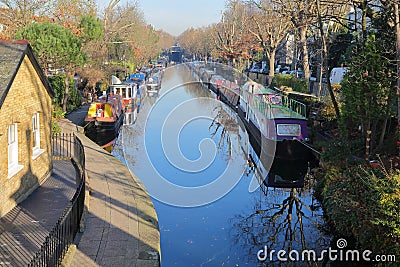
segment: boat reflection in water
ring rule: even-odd
[[[298,159],[292,160],[277,158],[274,157],[275,148],[271,145],[262,147],[261,153],[256,151],[251,144],[251,135],[250,138],[243,123],[239,119],[239,132],[241,147],[246,156],[248,155],[249,172],[253,171],[258,181],[268,187],[287,188],[302,188],[304,185],[304,179],[308,171],[308,164],[309,157],[307,154],[304,159]]]
[[[217,120],[227,125],[234,121],[239,125],[239,141],[244,154],[250,156],[250,162],[247,173],[248,179],[254,180],[259,191],[254,188],[252,206],[245,210],[239,212],[229,220],[231,225],[230,234],[233,244],[242,248],[242,257],[241,261],[255,264],[252,266],[323,266],[327,260],[322,251],[330,246],[331,238],[327,233],[322,210],[319,203],[314,199],[312,187],[313,179],[309,172],[309,163],[306,159],[302,160],[288,160],[278,159],[268,156],[265,152],[261,157],[261,161],[249,142],[249,136],[240,120],[235,116],[224,118],[220,116]],[[285,262],[279,260],[277,251],[285,250],[287,259],[290,252],[295,260],[289,260]],[[302,251],[315,251],[315,259],[313,254],[309,258],[302,259]],[[223,105],[223,109],[230,115],[229,108]],[[259,250],[261,258],[257,259]],[[264,255],[267,248],[268,255]],[[271,254],[272,250],[276,252]]]
[[[268,187],[287,188],[301,188],[304,186],[304,182],[308,169],[308,162],[303,160],[296,160],[294,161],[278,159],[274,159],[274,160],[266,178],[260,177],[264,185]]]

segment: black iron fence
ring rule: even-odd
[[[54,159],[64,159],[69,160],[73,159],[79,172],[79,177],[80,179],[78,187],[70,203],[63,213],[61,217],[46,238],[39,251],[36,253],[29,266],[60,266],[62,260],[80,228],[80,222],[84,211],[85,191],[85,158],[84,149],[82,144],[75,134],[54,134],[52,138],[52,151]]]

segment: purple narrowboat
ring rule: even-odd
[[[306,112],[306,106],[302,103],[292,99],[285,95],[280,94],[257,83],[250,81],[243,85],[240,91],[240,101],[238,109],[238,115],[242,120],[249,134],[250,141],[256,153],[260,155],[262,151],[266,156],[286,160],[307,160],[310,156],[310,150],[302,143],[308,141],[308,134]]]

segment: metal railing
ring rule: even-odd
[[[249,105],[256,109],[264,115],[268,117],[272,117],[272,113],[273,109],[285,108],[291,112],[295,113],[299,116],[306,118],[306,106],[305,104],[290,98],[285,95],[278,93],[275,95],[280,96],[281,102],[276,105],[266,101],[264,97],[260,95],[254,95],[246,91],[241,90],[240,94],[244,101]]]
[[[52,151],[54,159],[73,159],[79,172],[79,177],[80,179],[78,187],[72,199],[60,218],[55,225],[46,238],[40,249],[35,255],[28,266],[59,266],[69,247],[73,242],[77,233],[80,228],[80,222],[84,211],[85,191],[85,158],[84,149],[82,144],[75,134],[64,134],[54,134],[52,138]]]
[[[285,95],[281,95],[282,101],[282,105],[286,107],[293,112],[294,112],[303,117],[306,117],[306,105]]]

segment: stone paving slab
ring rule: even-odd
[[[51,176],[26,199],[12,210],[0,219],[0,266],[26,266],[40,248],[46,237],[52,229],[70,202],[76,191],[77,185],[76,181],[77,177],[77,173],[75,168],[71,161],[61,161],[57,160],[53,162],[53,172]]]
[[[124,165],[120,161],[87,138],[81,133],[77,133],[85,149],[86,169],[90,193],[88,211],[86,219],[84,232],[78,235],[76,242],[76,250],[69,266],[160,266],[160,236],[157,216],[152,202],[140,180]],[[63,130],[78,131],[82,132],[82,128],[77,128],[68,121],[59,122]]]

